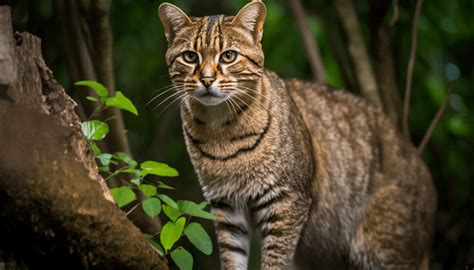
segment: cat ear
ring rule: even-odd
[[[178,30],[180,28],[184,26],[192,24],[191,19],[180,9],[176,6],[168,3],[164,3],[159,6],[158,10],[158,14],[161,21],[164,27],[166,39],[169,43],[173,39],[174,35]]]
[[[263,27],[266,15],[266,9],[265,5],[261,2],[251,2],[244,6],[238,13],[234,18],[232,22],[233,25],[240,26],[250,31],[256,40],[256,41],[260,42],[263,34]]]

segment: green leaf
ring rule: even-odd
[[[178,201],[177,202],[178,206],[181,211],[186,214],[193,215],[193,214],[201,209],[197,204],[191,201],[185,200],[180,200]]]
[[[168,205],[176,209],[179,209],[179,207],[175,201],[168,196],[164,194],[158,194],[157,196],[164,202]]]
[[[182,217],[178,219],[177,219],[176,223],[174,223],[170,221],[165,224],[162,229],[160,233],[160,241],[162,245],[166,251],[170,250],[175,243],[179,240],[183,232],[186,221],[186,217]]]
[[[105,97],[107,96],[109,91],[108,90],[105,86],[98,82],[94,81],[90,81],[84,80],[86,81],[79,81],[74,84],[77,86],[85,86],[89,87],[94,90],[97,94],[97,95],[101,97]]]
[[[175,169],[163,163],[152,161],[146,161],[142,163],[141,163],[140,167],[142,171],[143,176],[145,176],[149,174],[151,174],[159,176],[163,176],[174,177],[179,175],[178,171]]]
[[[90,120],[92,121],[88,121],[81,123],[81,127],[82,131],[88,140],[92,140],[96,141],[101,140],[106,136],[109,131],[109,127],[107,123],[97,120]]]
[[[198,204],[198,206],[201,210],[205,208],[208,204],[207,201],[202,201],[202,202]]]
[[[110,167],[108,166],[100,166],[99,168],[99,172],[111,173],[110,171]]]
[[[92,96],[87,96],[86,99],[92,101],[96,102],[99,101],[98,99]]]
[[[198,217],[211,220],[216,220],[216,216],[211,213],[204,210],[200,210],[200,211],[194,213],[192,216]]]
[[[163,211],[170,220],[174,222],[176,221],[176,219],[182,215],[184,214],[179,210],[171,207],[167,205],[162,205],[162,207]]]
[[[136,199],[136,195],[135,194],[130,188],[123,186],[122,187],[114,188],[110,190],[114,199],[114,200],[119,207],[122,207],[132,202]]]
[[[165,189],[174,190],[176,189],[172,187],[161,182],[160,182],[158,186],[158,188]]]
[[[190,242],[198,249],[202,252],[207,255],[211,254],[213,249],[211,240],[209,236],[205,230],[200,224],[193,222],[188,225],[184,231],[184,233]]]
[[[199,217],[212,220],[215,220],[216,218],[214,215],[204,210],[201,209],[203,209],[202,204],[199,205],[191,201],[183,200],[181,200],[177,202],[178,205],[180,210],[184,213],[192,216]]]
[[[92,142],[91,145],[91,147],[95,156],[97,156],[101,154],[102,153],[100,149],[95,142]]]
[[[141,179],[139,178],[135,178],[131,180],[131,183],[137,186],[139,186],[141,183]]]
[[[112,157],[112,155],[108,153],[102,153],[104,154],[97,155],[96,158],[98,158],[100,161],[102,165],[107,166],[109,165]]]
[[[153,218],[157,216],[161,211],[161,202],[159,199],[155,198],[148,198],[142,201],[142,207],[145,213],[149,216]]]
[[[124,96],[122,92],[118,91],[117,90],[115,97],[108,98],[105,102],[106,106],[111,107],[116,107],[130,112],[138,116],[138,113],[136,108],[133,104],[128,98]]]
[[[164,252],[162,247],[156,242],[152,235],[146,234],[144,234],[145,239],[147,240],[152,247],[160,256],[164,256]]]
[[[181,247],[178,247],[178,248],[172,251],[171,253],[171,257],[172,259],[179,268],[181,270],[192,270],[193,264],[193,258],[191,254],[188,251]]]
[[[117,152],[113,154],[113,157],[118,160],[123,162],[130,166],[131,168],[135,168],[137,166],[137,162],[133,159],[126,153],[122,152]],[[132,171],[132,173],[134,172],[136,171]]]
[[[150,197],[151,197],[157,194],[157,188],[155,186],[147,184],[143,184],[139,186],[139,188],[145,196]]]
[[[121,172],[124,173],[128,173],[135,174],[137,170],[132,168],[124,168],[126,169],[122,169]]]

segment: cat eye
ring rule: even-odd
[[[228,50],[221,54],[220,58],[220,62],[226,63],[230,63],[234,61],[235,60],[237,56],[237,52],[232,50]]]
[[[195,63],[197,61],[198,57],[196,53],[191,51],[187,51],[183,52],[182,56],[185,62],[190,63]]]

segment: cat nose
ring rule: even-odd
[[[213,77],[201,77],[201,79],[200,79],[202,83],[203,83],[205,87],[208,87],[212,85],[212,84],[215,80],[215,78]]]

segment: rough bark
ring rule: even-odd
[[[337,13],[348,44],[348,49],[352,64],[354,68],[359,88],[364,97],[377,106],[382,107],[382,103],[378,91],[377,83],[373,72],[360,27],[353,5],[352,0],[336,0],[334,2]]]
[[[125,214],[112,203],[110,194],[103,180],[98,173],[89,145],[80,130],[80,120],[74,112],[75,102],[65,94],[64,89],[54,79],[52,74],[43,61],[39,39],[27,33],[17,35],[15,44],[11,28],[9,7],[0,6],[0,70],[5,72],[0,75],[0,148],[2,152],[0,158],[0,266],[11,268],[61,269],[66,268],[80,269],[89,268],[124,269],[167,269],[166,263],[148,244],[140,232],[127,218]]]
[[[315,38],[311,33],[308,23],[306,22],[306,18],[301,1],[297,0],[289,0],[289,4],[292,12],[295,18],[306,50],[313,74],[315,81],[322,83],[326,83],[326,73],[320,53],[318,45]]]

